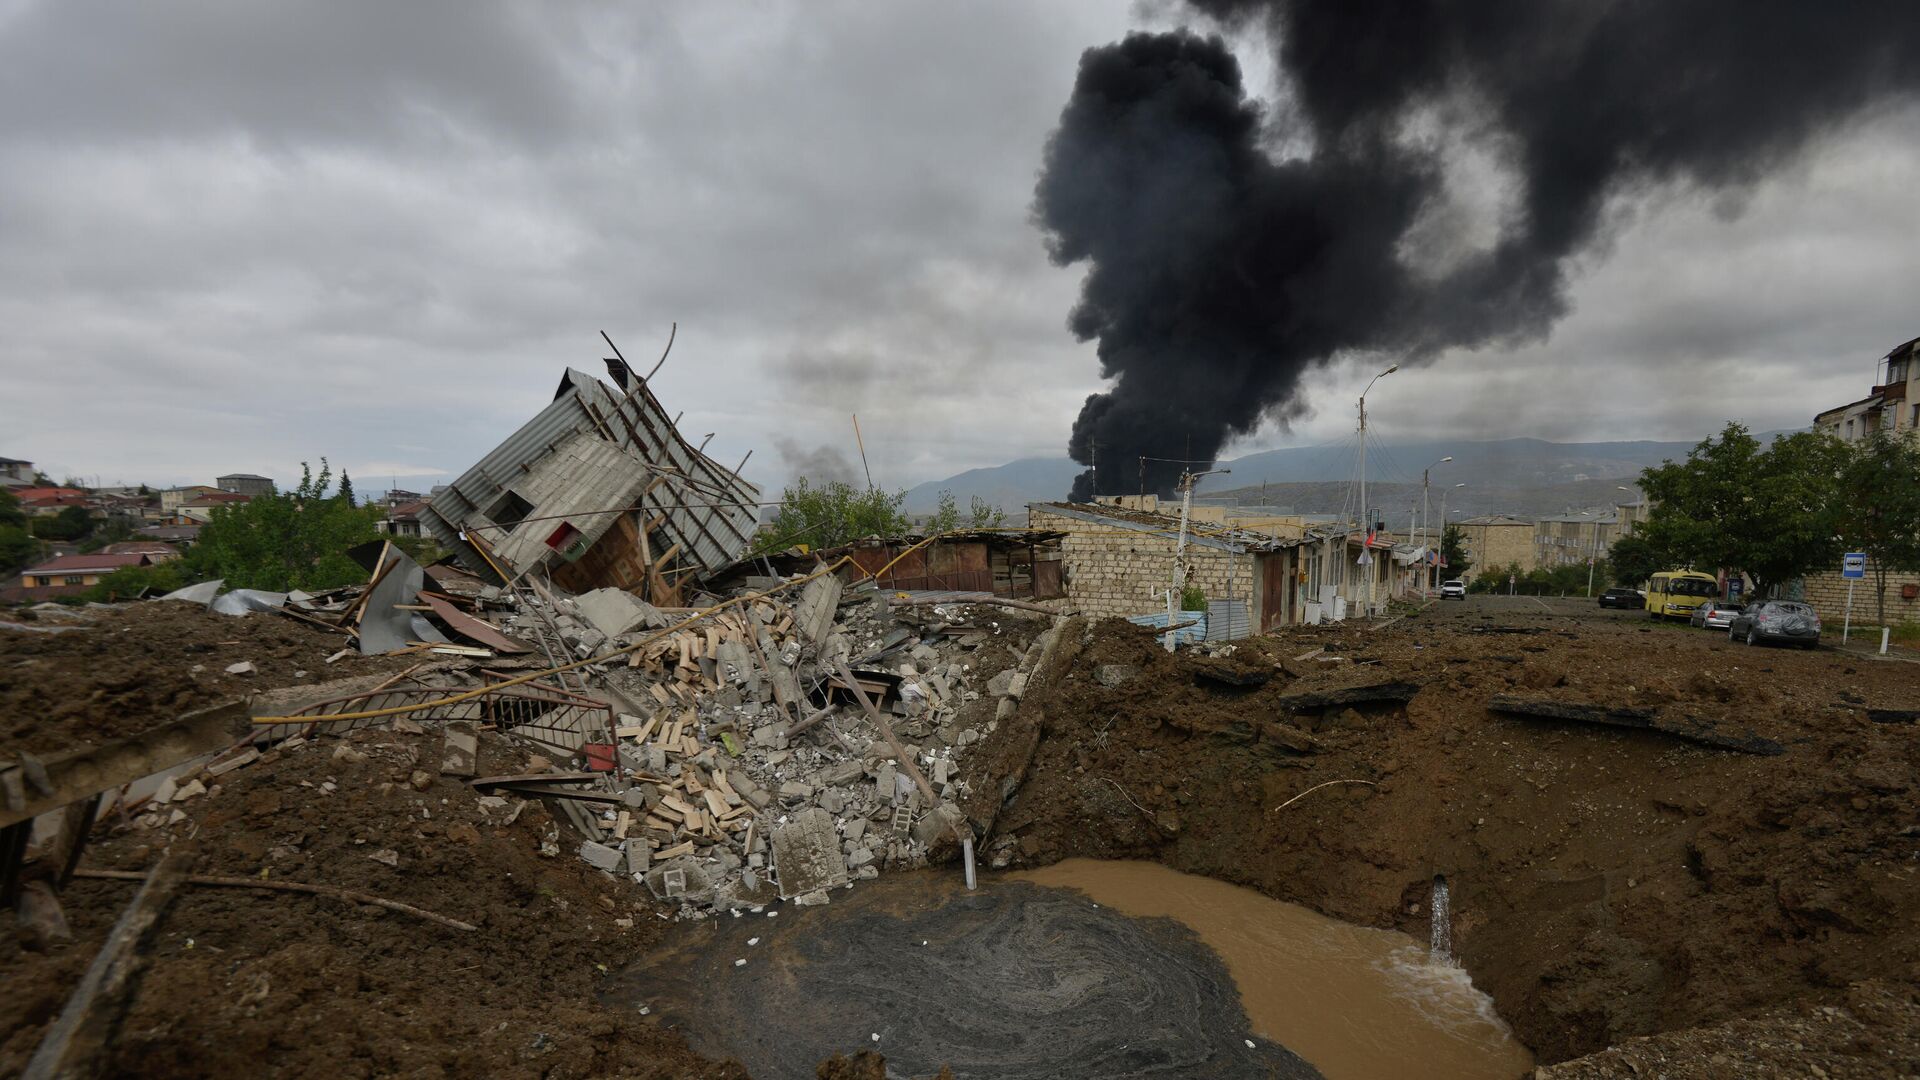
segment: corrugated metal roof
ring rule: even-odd
[[[662,479],[643,502],[660,515],[671,542],[681,544],[680,558],[709,574],[734,562],[746,550],[757,524],[758,489],[688,445],[642,381],[628,394],[620,395],[585,373],[568,367],[551,403],[431,499],[419,515],[422,523],[442,545],[459,553],[470,567],[484,571],[489,564],[460,536],[463,525],[488,520],[484,514],[537,463],[573,434],[592,434],[630,452],[637,468]]]

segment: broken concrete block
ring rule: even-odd
[[[730,772],[729,783],[742,798],[756,809],[763,809],[772,802],[771,796],[743,772]]]
[[[174,801],[183,801],[206,793],[206,788],[202,781],[195,779],[178,789],[174,796]]]
[[[848,870],[856,870],[873,862],[874,857],[872,852],[867,847],[857,847],[847,859]]]
[[[579,849],[579,854],[582,859],[598,869],[609,872],[615,871],[620,865],[625,854],[619,849],[591,841],[583,841]]]
[[[442,761],[439,770],[441,774],[470,778],[476,775],[478,747],[477,727],[470,721],[452,721],[445,724]]]
[[[869,822],[864,818],[855,818],[846,823],[845,834],[848,840],[857,842],[865,833]]]
[[[779,879],[781,898],[790,899],[845,883],[848,877],[846,863],[840,849],[832,815],[814,807],[795,814],[791,822],[774,830],[771,837],[773,860]]]
[[[254,674],[258,671],[254,664],[250,662],[243,661],[227,666],[225,670],[227,674],[234,675]]]
[[[841,792],[829,789],[821,793],[818,799],[820,806],[829,812],[837,815],[845,809],[846,799]]]
[[[893,800],[895,793],[895,781],[896,771],[894,765],[890,762],[881,764],[876,773],[876,793],[879,798],[889,803]]]
[[[864,774],[864,768],[859,761],[850,760],[831,765],[817,773],[814,778],[815,784],[823,787],[854,783]]]
[[[668,624],[664,614],[650,604],[618,588],[600,588],[575,597],[575,605],[581,616],[602,636],[601,640],[623,634],[640,627],[651,628],[663,627]]]
[[[650,867],[652,847],[648,840],[640,838],[625,840],[624,850],[626,862],[625,870],[630,873],[645,873]]]
[[[1102,664],[1095,667],[1094,678],[1099,684],[1108,688],[1116,688],[1136,677],[1139,673],[1137,668],[1131,665],[1113,664]]]
[[[824,906],[830,903],[830,896],[826,889],[818,889],[792,898],[794,903],[798,906]]]
[[[951,765],[950,760],[943,758],[936,758],[933,763],[933,783],[940,785],[946,785],[949,781]]]
[[[1009,682],[1006,695],[1015,699],[1023,698],[1030,678],[1024,673],[1017,673]]]
[[[809,582],[802,590],[793,610],[795,632],[812,644],[820,644],[833,629],[836,611],[843,589],[843,583],[837,575],[829,574]]]
[[[179,789],[174,777],[169,776],[162,779],[158,787],[150,798],[155,805],[167,803],[172,800]]]
[[[944,804],[924,817],[912,827],[913,838],[925,846],[931,847],[943,837],[951,834],[956,824],[962,820],[964,815],[958,808],[950,804]]]
[[[992,677],[988,683],[988,691],[991,696],[1004,697],[1008,694],[1017,672],[1013,669],[1007,669]]]
[[[1009,697],[1002,697],[998,703],[996,710],[996,720],[1009,720],[1017,711],[1018,705],[1016,699]]]
[[[810,798],[813,793],[813,788],[805,783],[794,781],[790,781],[780,784],[779,793],[782,799],[803,799]]]

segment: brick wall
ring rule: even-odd
[[[1129,616],[1164,611],[1165,595],[1171,581],[1175,540],[1050,513],[1036,506],[1030,509],[1030,527],[1065,532],[1061,547],[1068,596],[1083,613],[1096,617]],[[1190,545],[1186,551],[1191,583],[1204,591],[1209,599],[1251,600],[1257,588],[1255,556]]]
[[[1822,622],[1837,632],[1846,607],[1847,581],[1836,572],[1828,572],[1803,578],[1804,598],[1820,614]],[[1888,623],[1895,624],[1905,621],[1920,621],[1920,598],[1904,599],[1901,595],[1903,585],[1920,585],[1920,575],[1890,573],[1887,580],[1886,609]],[[1876,624],[1875,573],[1870,565],[1867,578],[1855,582],[1852,616],[1853,625]]]

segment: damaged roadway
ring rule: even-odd
[[[1655,1062],[1670,1076],[1723,1076],[1811,1060],[1833,1077],[1911,1073],[1920,1029],[1915,724],[1871,720],[1912,705],[1913,669],[1824,653],[1728,651],[1716,637],[1577,609],[1487,600],[1429,609],[1383,629],[1325,626],[1169,656],[1139,627],[977,607],[894,608],[850,588],[828,631],[876,692],[941,800],[955,802],[978,837],[983,869],[1039,865],[1072,855],[1144,858],[1256,888],[1351,922],[1425,935],[1427,886],[1436,872],[1452,882],[1459,958],[1553,1077],[1624,1076]],[[625,791],[643,789],[636,808],[477,788],[467,778],[568,777],[580,764],[494,720],[478,724],[471,763],[443,717],[380,719],[212,760],[174,779],[168,800],[105,815],[84,866],[139,872],[170,843],[193,840],[198,874],[327,883],[476,925],[463,934],[382,907],[293,894],[187,887],[157,926],[107,1071],[162,1076],[229,1070],[352,1076],[446,1070],[493,1075],[746,1076],[601,996],[626,965],[673,946],[687,922],[782,908],[773,838],[722,827],[733,793],[770,832],[805,821],[828,888],[794,895],[834,900],[863,876],[950,858],[957,829],[913,830],[929,809],[862,711],[809,660],[793,667],[809,700],[783,704],[744,635],[734,659],[645,649],[581,669],[607,696]],[[338,642],[325,632],[256,614],[240,619],[149,604],[83,612],[74,634],[5,634],[9,671],[56,670],[69,700],[111,702],[148,692],[84,664],[89,634],[170,619],[170,658],[200,671],[173,677],[160,711],[217,703],[244,677],[260,688],[309,682]],[[61,894],[71,943],[0,942],[7,994],[0,1073],[20,1069],[138,883],[81,876]],[[1733,752],[1664,734],[1493,712],[1496,695],[1666,716],[1782,744],[1778,756]],[[773,662],[809,630],[784,600],[765,612]],[[619,645],[557,596],[569,649]],[[354,679],[385,681],[417,657],[350,657]],[[694,709],[677,750],[631,729]],[[436,658],[439,683],[466,687],[479,660]],[[68,707],[59,720],[69,734],[112,724]],[[666,707],[649,688],[685,687],[689,702]],[[834,705],[828,719],[787,734],[814,712],[816,696]],[[221,645],[266,632],[274,648]],[[224,674],[239,659],[254,660],[259,676]],[[551,786],[611,792],[621,780]],[[503,632],[534,612],[499,610]]]

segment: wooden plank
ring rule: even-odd
[[[708,788],[702,792],[707,808],[715,819],[723,818],[730,813],[732,809],[718,791]]]
[[[689,840],[654,853],[654,861],[663,861],[691,853],[695,849],[695,844]]]
[[[23,1080],[47,1080],[98,1075],[104,1071],[100,1059],[111,1043],[134,979],[143,961],[141,945],[177,893],[193,858],[188,852],[168,852],[153,869],[108,936],[58,1018],[48,1030],[22,1075]]]

